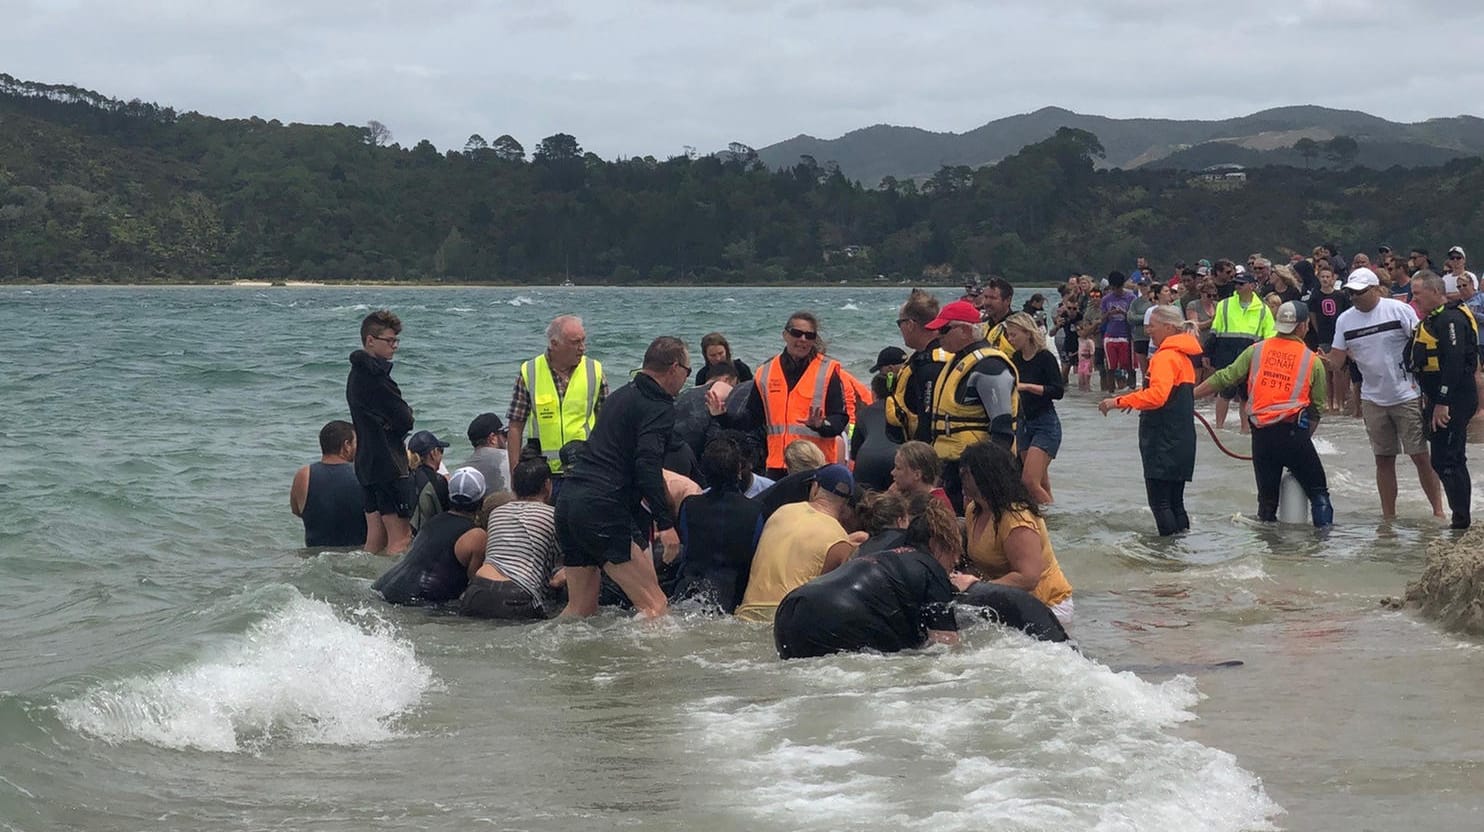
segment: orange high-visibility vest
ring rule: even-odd
[[[857,415],[859,411],[874,403],[875,399],[870,387],[862,382],[852,374],[842,368],[838,372],[842,382],[849,422],[847,432],[851,437],[858,428]],[[837,438],[841,447],[841,460],[849,456],[849,444],[846,440],[846,433]],[[853,471],[853,459],[850,464]]]
[[[841,461],[840,443],[837,437],[823,437],[818,432],[804,424],[813,409],[824,409],[829,379],[839,372],[839,364],[831,359],[816,355],[793,388],[789,391],[780,358],[776,357],[759,368],[755,376],[755,382],[764,406],[767,438],[767,468],[785,469],[784,450],[791,442],[802,439],[817,445],[823,453],[827,464]]]
[[[851,424],[855,424],[858,409],[868,406],[876,401],[869,386],[844,369],[839,369],[839,375],[843,385],[849,419]]]
[[[1247,386],[1251,410],[1250,421],[1256,427],[1265,427],[1292,419],[1310,404],[1310,391],[1315,355],[1302,341],[1290,338],[1273,337],[1254,344]]]

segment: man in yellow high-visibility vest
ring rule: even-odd
[[[511,471],[518,465],[523,450],[528,448],[546,458],[555,477],[563,472],[560,454],[562,447],[573,440],[586,440],[609,391],[601,363],[586,356],[586,333],[580,318],[572,315],[561,315],[552,320],[546,331],[548,346],[544,353],[522,363],[516,378],[507,417],[508,435],[517,439],[508,445]]]

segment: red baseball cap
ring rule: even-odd
[[[934,330],[939,329],[953,322],[959,322],[977,324],[982,322],[981,314],[977,308],[969,302],[960,300],[949,303],[943,307],[935,319],[924,325],[925,329]]]

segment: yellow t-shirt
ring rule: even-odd
[[[1042,553],[1048,564],[1031,594],[1048,606],[1054,606],[1072,595],[1072,588],[1062,572],[1054,553],[1044,519],[1023,508],[1005,512],[997,522],[975,536],[977,505],[966,500],[966,525],[969,530],[968,553],[971,573],[985,580],[993,580],[1008,574],[1012,569],[1005,551],[1005,543],[1012,531],[1023,527],[1032,529],[1040,536]]]
[[[848,535],[837,519],[816,510],[806,502],[783,505],[771,516],[763,528],[752,563],[747,588],[735,614],[741,619],[753,621],[772,621],[778,605],[789,592],[822,574],[828,550],[836,544],[848,540]]]

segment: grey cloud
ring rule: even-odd
[[[1456,113],[1484,97],[1484,79],[1474,59],[1419,61],[1385,46],[1417,43],[1438,49],[1450,32],[1477,31],[1484,4],[1455,0],[1417,0],[1402,7],[1376,0],[1247,0],[1239,5],[1155,0],[739,0],[723,3],[640,0],[619,4],[582,0],[510,0],[501,3],[271,0],[230,3],[136,0],[107,3],[0,1],[0,50],[9,73],[231,117],[255,115],[289,121],[384,121],[404,145],[426,137],[442,148],[459,147],[470,133],[513,134],[529,147],[554,132],[568,132],[599,155],[672,155],[688,144],[709,151],[735,139],[759,146],[803,132],[830,137],[880,121],[961,132],[998,117],[1052,105],[1105,115],[1221,118],[1281,104],[1319,103],[1412,120]]]

